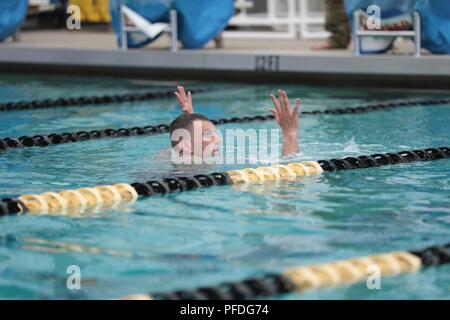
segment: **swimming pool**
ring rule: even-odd
[[[286,269],[290,267],[396,250],[409,250],[450,242],[450,177],[448,160],[442,160],[332,173],[308,177],[301,181],[290,181],[261,185],[218,187],[143,199],[122,210],[110,210],[87,217],[31,216],[5,217],[0,220],[0,299],[90,299],[113,298],[140,292],[166,292],[237,280]],[[155,161],[154,155],[168,146],[168,134],[146,137],[133,137],[88,141],[41,148],[36,147],[12,150],[0,154],[0,199],[26,194],[156,178],[169,176],[174,170],[167,161]],[[301,121],[300,142],[302,153],[297,160],[315,160],[449,145],[450,107],[441,105],[404,108],[361,114],[304,116]],[[265,114],[270,106],[268,94],[282,86],[293,97],[298,96],[303,100],[303,111],[360,105],[398,99],[449,97],[445,92],[317,87],[295,85],[245,85],[194,82],[185,84],[191,89],[207,87],[208,91],[194,96],[195,109],[214,119]],[[180,112],[175,98],[149,101],[43,110],[1,112],[0,137],[27,135],[88,129],[129,127],[170,122]],[[0,79],[0,102],[102,94],[112,94],[174,88],[175,84],[138,80],[86,79],[2,75]],[[382,279],[381,290],[369,290],[364,283],[348,286],[276,297],[282,299],[444,299],[450,297],[450,266],[442,266],[417,273]],[[67,290],[67,267],[75,264],[81,268],[82,290]],[[276,128],[276,123],[268,122],[227,124],[219,127],[260,128]],[[192,172],[207,173],[249,166],[248,164],[192,168]]]

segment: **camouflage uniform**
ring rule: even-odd
[[[349,25],[349,21],[344,8],[343,0],[325,0],[326,18],[325,29],[331,33],[329,40],[330,45],[334,48],[344,49],[349,45],[351,38],[351,34]]]

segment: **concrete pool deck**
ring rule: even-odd
[[[351,50],[312,51],[311,47],[321,41],[224,39],[224,47],[217,50],[211,42],[202,50],[181,50],[175,53],[169,51],[169,39],[164,36],[154,43],[144,49],[125,51],[118,50],[114,34],[110,32],[88,31],[51,31],[23,31],[19,43],[7,42],[0,44],[0,72],[39,72],[77,75],[118,76],[159,79],[176,79],[269,82],[291,82],[326,85],[359,85],[445,89],[450,88],[450,55],[424,55],[420,58],[411,57],[412,45],[405,41],[400,42],[397,50],[400,54],[354,57]]]

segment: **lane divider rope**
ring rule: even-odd
[[[151,125],[139,127],[112,129],[113,128],[88,130],[75,132],[55,133],[30,136],[12,137],[7,137],[0,140],[0,151],[5,151],[9,149],[32,147],[43,147],[61,144],[108,138],[114,138],[161,134],[169,132],[169,124],[161,124],[159,125]],[[405,101],[345,108],[339,108],[321,111],[303,111],[300,115],[347,114],[365,113],[373,111],[386,110],[394,108],[408,106],[450,104],[450,99],[437,99],[433,100]],[[232,123],[246,123],[258,121],[265,121],[274,119],[274,115],[243,117],[236,117],[228,119],[211,120],[211,122],[217,125]]]
[[[174,90],[167,90],[165,91],[156,91],[140,92],[98,96],[85,96],[65,98],[24,101],[0,103],[0,111],[12,111],[38,109],[55,108],[77,106],[82,106],[117,103],[139,101],[147,101],[156,99],[169,98],[174,96]],[[190,91],[193,93],[206,92],[210,90],[204,89],[198,89]]]
[[[198,188],[245,183],[259,183],[276,180],[293,180],[302,177],[341,170],[375,167],[420,161],[429,161],[450,158],[450,147],[441,147],[439,148],[429,148],[422,150],[402,151],[394,153],[376,154],[367,156],[351,157],[337,159],[314,161],[306,161],[299,163],[278,164],[237,170],[231,170],[222,173],[200,174],[189,177],[174,177],[144,182],[136,182],[131,184],[121,183],[108,186],[99,186],[92,188],[83,188],[76,190],[68,190],[57,192],[48,192],[36,195],[30,194],[21,196],[16,199],[0,199],[0,216],[27,214],[40,215],[46,214],[55,215],[60,215],[85,213],[88,209],[96,212],[101,209],[114,207],[119,204],[134,202],[139,197],[145,197],[170,193],[187,191]]]
[[[392,276],[416,272],[422,269],[450,263],[450,243],[445,245],[429,247],[422,250],[410,251],[399,251],[380,254],[363,257],[359,257],[327,263],[307,266],[293,267],[279,273],[268,274],[262,277],[245,279],[240,281],[223,283],[217,286],[203,287],[191,290],[183,290],[166,293],[136,294],[123,297],[122,299],[133,300],[239,300],[269,297],[291,293],[299,293],[314,289],[331,288],[365,281],[369,275],[367,267],[374,266],[379,268],[381,276]]]

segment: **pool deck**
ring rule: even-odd
[[[397,54],[357,57],[353,56],[351,50],[313,51],[312,46],[322,41],[225,39],[223,48],[217,50],[211,42],[202,50],[181,50],[175,53],[169,52],[169,39],[164,36],[154,43],[144,49],[125,51],[118,50],[114,34],[110,32],[90,31],[30,31],[22,32],[20,42],[14,43],[10,41],[0,44],[0,72],[37,72],[79,75],[114,76],[161,79],[184,79],[267,82],[291,82],[326,85],[363,85],[396,87],[450,89],[450,56],[425,54],[420,58],[416,58],[409,54],[413,50],[412,45],[405,41],[398,43]]]

